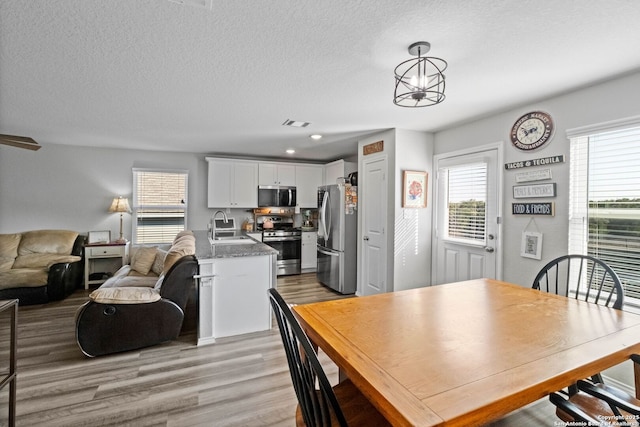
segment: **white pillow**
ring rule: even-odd
[[[167,251],[158,248],[156,254],[155,259],[151,268],[151,272],[152,270],[156,275],[160,276],[162,273],[164,267],[164,263],[166,255],[167,255]]]
[[[140,246],[136,251],[133,257],[131,264],[131,268],[135,270],[144,275],[147,275],[151,269],[156,257],[157,249],[156,247],[148,247]]]

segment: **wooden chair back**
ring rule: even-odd
[[[546,264],[537,275],[531,288],[572,298],[580,299],[590,302],[611,307],[617,309],[622,309],[624,301],[624,291],[619,277],[606,263],[595,257],[587,255],[570,254],[559,257]]]

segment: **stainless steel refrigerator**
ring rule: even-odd
[[[357,242],[357,215],[355,210],[347,204],[345,185],[329,185],[319,187],[318,194],[317,278],[320,283],[342,294],[352,294],[356,292],[357,283],[356,278],[357,262],[356,258]]]

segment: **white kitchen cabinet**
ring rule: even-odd
[[[215,342],[214,330],[213,312],[215,304],[213,291],[214,267],[214,259],[198,259],[199,266],[198,293],[198,335],[197,344],[201,345]]]
[[[259,185],[271,185],[292,186],[296,185],[295,165],[291,164],[269,163],[263,162],[259,162]]]
[[[316,271],[317,267],[317,232],[313,231],[309,232],[302,232],[301,266],[301,269],[305,272]]]
[[[343,160],[336,160],[336,161],[326,164],[324,168],[325,176],[324,180],[324,184],[327,185],[336,184],[338,178],[343,177],[347,177],[349,173],[357,171],[357,163],[353,162],[347,162]]]
[[[208,208],[255,208],[257,204],[258,170],[258,162],[254,161],[233,160],[227,159],[207,158],[208,164]]]
[[[297,205],[302,208],[317,208],[317,193],[318,187],[322,185],[323,181],[323,167],[319,165],[296,165],[295,170],[297,193]]]
[[[219,338],[267,330],[271,329],[271,313],[267,290],[275,284],[275,255],[261,255],[259,256],[245,256],[199,260],[199,273],[201,277],[199,283],[199,306],[198,345],[212,344]]]

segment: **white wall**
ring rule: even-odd
[[[640,72],[607,82],[550,99],[543,100],[470,123],[436,133],[434,139],[434,155],[499,141],[505,141],[504,163],[558,155],[565,155],[565,163],[543,167],[551,169],[553,178],[550,182],[557,182],[557,197],[551,200],[555,201],[556,213],[554,217],[535,216],[535,221],[543,236],[542,261],[520,257],[521,234],[531,217],[511,215],[512,193],[516,170],[505,171],[502,164],[505,189],[503,208],[503,250],[504,280],[529,287],[535,275],[545,262],[568,251],[569,142],[565,135],[568,129],[640,115]],[[515,149],[508,138],[512,124],[523,114],[533,110],[546,111],[553,116],[556,128],[554,137],[546,146],[531,152],[525,152]]]
[[[393,250],[394,262],[394,291],[427,286],[431,284],[431,273],[432,197],[433,134],[397,129],[396,133],[395,156],[395,173],[394,226],[395,234]],[[404,170],[426,171],[428,175],[427,189],[427,208],[409,209],[402,208],[403,180],[403,174]]]
[[[84,233],[91,230],[110,230],[114,239],[119,235],[119,215],[106,212],[113,197],[120,195],[131,198],[132,192],[132,168],[159,168],[189,170],[188,214],[187,225],[193,229],[204,229],[213,210],[206,208],[207,164],[203,155],[197,154],[114,149],[103,149],[50,144],[44,146],[37,152],[0,145],[0,233],[7,233],[49,228],[71,229]],[[131,215],[124,214],[124,236],[131,239]]]
[[[359,153],[362,153],[362,147],[380,140],[384,141],[384,150],[378,153],[367,155],[366,160],[386,155],[388,164],[387,185],[387,254],[387,290],[392,291],[428,286],[430,282],[431,252],[431,182],[429,182],[427,209],[402,209],[402,175],[404,170],[412,170],[427,171],[431,179],[433,142],[433,135],[422,132],[397,129],[392,129],[367,137],[359,142]],[[359,154],[359,181],[365,179],[363,162],[366,156]],[[362,254],[362,232],[360,228],[362,221],[360,209],[359,214],[358,251]],[[358,277],[362,277],[362,268],[359,264]],[[359,196],[362,207],[362,192]],[[359,278],[359,293],[361,284]]]

